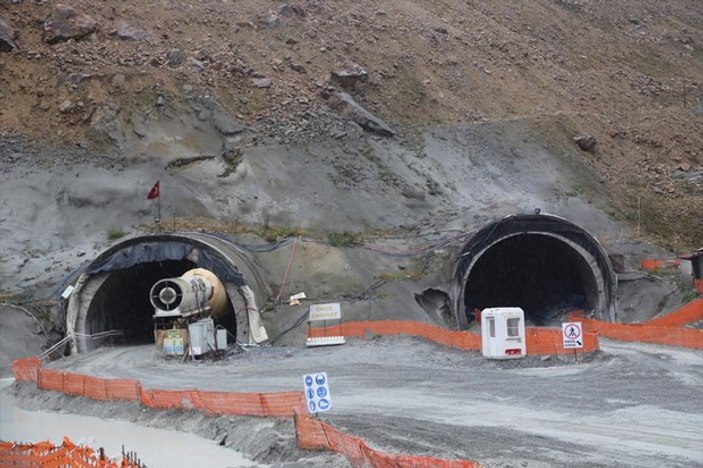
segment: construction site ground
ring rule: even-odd
[[[475,460],[489,467],[606,466],[640,467],[703,466],[703,408],[700,403],[700,389],[703,384],[703,352],[670,347],[602,340],[602,351],[588,355],[549,357],[529,356],[526,360],[498,361],[484,359],[479,353],[454,350],[410,337],[373,337],[354,339],[341,346],[320,348],[298,346],[249,348],[217,362],[164,360],[151,345],[101,348],[89,353],[50,363],[49,367],[107,378],[135,378],[146,388],[214,390],[240,392],[271,392],[302,389],[302,375],[325,370],[329,375],[333,409],[320,417],[352,435],[360,436],[375,448],[388,452]],[[235,417],[208,417],[198,413],[147,410],[128,403],[103,403],[32,389],[30,384],[16,384],[13,391],[21,406],[31,409],[49,409],[121,418],[142,424],[180,428],[209,435],[260,463],[293,463],[306,457],[293,446],[293,421]],[[346,465],[339,455],[321,455],[313,463]]]

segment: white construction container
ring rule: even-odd
[[[526,355],[524,310],[516,307],[485,308],[481,313],[481,323],[482,353],[484,357],[492,359],[511,359],[522,358]]]

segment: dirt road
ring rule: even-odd
[[[146,387],[181,389],[190,388],[239,391],[276,391],[302,388],[301,376],[307,372],[326,371],[329,375],[334,409],[322,417],[351,433],[365,438],[373,445],[386,451],[474,459],[488,466],[652,466],[703,466],[703,408],[700,404],[703,385],[703,353],[650,345],[604,342],[603,352],[575,363],[572,357],[503,362],[483,360],[478,353],[457,351],[409,338],[383,338],[368,340],[352,340],[343,346],[331,348],[262,347],[231,356],[222,362],[168,363],[156,357],[152,346],[102,349],[55,363],[53,367],[102,376],[139,378]]]

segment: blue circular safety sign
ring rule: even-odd
[[[308,388],[307,391],[307,396],[309,400],[313,399],[315,396],[314,390],[312,388]]]
[[[310,412],[315,412],[316,410],[316,403],[313,401],[309,401],[309,404]]]
[[[326,396],[327,392],[327,389],[324,387],[318,387],[317,392],[318,397],[322,398],[322,397]]]
[[[323,411],[328,409],[330,405],[328,400],[324,399],[320,399],[319,402],[319,406],[322,411],[323,409]]]
[[[325,376],[322,374],[318,374],[315,379],[316,383],[319,385],[324,385],[325,381]]]
[[[308,386],[312,386],[313,382],[313,380],[312,376],[306,376],[305,380],[305,384]]]

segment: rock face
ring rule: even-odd
[[[53,44],[71,39],[79,40],[93,33],[97,30],[99,23],[90,16],[78,12],[74,9],[65,5],[57,4],[52,12],[51,16],[44,22],[44,41],[49,44]]]
[[[339,112],[341,116],[356,123],[364,129],[382,136],[392,137],[395,133],[387,124],[377,117],[372,114],[356,102],[349,94],[342,92],[336,92],[330,98],[330,106]]]
[[[148,39],[149,33],[143,30],[134,27],[122,20],[118,20],[116,26],[116,31],[117,37],[123,40],[127,40],[142,41]]]
[[[361,83],[368,81],[368,71],[356,63],[352,63],[347,66],[336,71],[330,73],[330,80],[333,84],[337,84],[348,90],[353,89]]]
[[[585,134],[574,138],[574,141],[581,150],[585,151],[592,152],[592,153],[596,151],[597,142],[594,136],[589,134]]]
[[[15,49],[20,49],[14,41],[16,37],[16,32],[7,22],[0,18],[0,52],[9,52]]]

